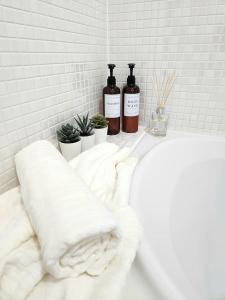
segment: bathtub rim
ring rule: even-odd
[[[169,276],[163,269],[163,265],[160,261],[152,251],[147,243],[146,243],[140,248],[139,253],[141,250],[141,255],[145,255],[146,251],[150,251],[150,255],[148,255],[148,259],[150,256],[150,260],[151,268],[154,270],[151,275],[150,278],[154,283],[161,294],[169,300],[188,300],[187,296],[182,295],[180,290]],[[177,147],[172,145],[183,141],[186,142],[196,143],[203,141],[207,143],[221,143],[225,147],[225,137],[207,135],[191,134],[184,135],[173,131],[172,136],[170,135],[166,138],[158,138],[158,142],[154,143],[144,156],[140,156],[140,160],[137,166],[136,171],[148,158],[153,161],[156,154],[158,157],[158,151],[168,147]],[[140,146],[141,140],[143,144],[143,141],[147,134],[146,132],[136,147],[136,153],[139,146]],[[131,197],[131,205],[135,210],[136,206],[132,199],[134,197]],[[222,158],[225,158],[225,152],[223,152]],[[157,279],[153,278],[154,275],[156,275]],[[160,284],[163,282],[163,285]]]

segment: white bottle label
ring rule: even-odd
[[[138,116],[139,114],[139,107],[140,97],[140,93],[134,94],[126,94],[125,92],[124,97],[124,116]]]
[[[105,117],[108,118],[116,118],[120,117],[120,94],[110,95],[112,94],[105,94]]]

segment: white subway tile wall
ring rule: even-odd
[[[141,103],[141,119],[145,124],[149,124],[150,117],[156,106],[156,100],[153,94],[152,83],[152,75],[155,70],[158,74],[164,70],[176,70],[177,76],[176,84],[169,99],[168,108],[170,115],[169,127],[173,129],[219,135],[225,136],[225,0],[109,0],[110,47],[110,60],[117,65],[116,74],[120,85],[124,84],[128,73],[127,62],[136,62],[136,72],[137,83],[140,87],[142,92]]]
[[[75,114],[90,112],[90,114],[97,112],[105,75],[106,55],[106,39],[107,35],[106,28],[106,0],[75,1],[71,0],[0,0],[0,64],[1,68],[0,75],[0,193],[12,187],[17,184],[14,162],[14,154],[20,149],[33,141],[40,139],[47,139],[56,143],[56,130],[61,124],[72,120]]]
[[[0,0],[0,180],[0,193],[16,185],[17,181],[14,164],[14,154],[24,146],[38,139],[47,139],[56,144],[56,130],[61,124],[72,120],[75,114],[88,112],[92,114],[98,111],[102,90],[106,80],[106,61],[116,63],[115,75],[120,86],[124,85],[128,72],[127,63],[136,62],[135,74],[141,90],[141,122],[148,125],[150,117],[156,106],[156,101],[152,89],[152,71],[176,70],[177,78],[175,86],[168,103],[170,118],[169,127],[173,129],[206,133],[225,136],[225,0],[91,0],[87,1],[77,0]]]

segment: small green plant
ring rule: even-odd
[[[57,137],[60,142],[65,143],[74,143],[79,141],[80,139],[80,135],[78,130],[72,125],[68,123],[66,125],[62,125],[60,129],[57,132]]]
[[[94,128],[99,129],[107,127],[108,123],[106,119],[103,115],[99,114],[97,114],[91,118],[91,121],[94,127]]]
[[[90,119],[89,118],[89,114],[86,115],[81,118],[78,114],[77,117],[76,119],[75,117],[75,120],[78,126],[78,130],[80,134],[80,136],[89,136],[93,134],[94,133],[93,130],[94,127]]]

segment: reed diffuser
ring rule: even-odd
[[[164,71],[162,76],[157,76],[156,72],[154,72],[153,77],[153,87],[155,98],[156,96],[157,104],[156,110],[152,115],[150,125],[150,133],[157,136],[165,136],[167,131],[168,119],[168,115],[167,115],[165,110],[168,99],[174,85],[176,77],[176,74],[174,70],[171,74],[170,72]]]

